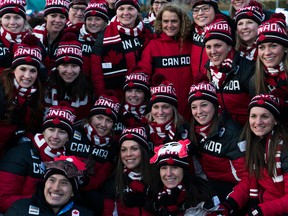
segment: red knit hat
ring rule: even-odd
[[[271,15],[270,19],[260,25],[258,29],[258,33],[256,42],[257,44],[258,45],[262,43],[270,42],[282,44],[283,46],[288,47],[288,36],[286,30],[286,28],[285,15],[281,13],[275,13]]]
[[[22,42],[23,43],[18,45],[16,50],[14,53],[14,55],[12,63],[11,68],[15,68],[20,65],[25,64],[35,66],[39,71],[41,65],[42,57],[41,50],[39,46],[38,47],[39,40],[37,37],[31,34],[27,34],[23,40]]]
[[[46,4],[44,12],[44,14],[45,18],[48,14],[54,13],[58,13],[63,14],[68,18],[68,12],[70,3],[69,0],[46,0]]]
[[[99,114],[101,114],[110,117],[113,121],[114,125],[117,121],[118,115],[120,107],[120,105],[119,101],[114,95],[110,94],[103,94],[103,95],[99,97],[99,98],[95,103],[91,110],[90,109],[89,117]]]
[[[89,3],[87,8],[86,8],[84,16],[85,16],[85,20],[90,16],[96,16],[101,18],[108,23],[109,18],[108,15],[108,5],[105,3]]]
[[[234,18],[237,26],[238,21],[245,18],[253,20],[260,25],[263,21],[265,17],[262,10],[262,6],[259,2],[253,1],[251,1],[249,5],[242,8],[237,11]]]
[[[143,146],[146,150],[149,150],[149,146],[148,144],[146,131],[144,127],[137,127],[133,128],[128,128],[124,129],[121,135],[119,142],[120,146],[124,141],[128,140],[132,140],[136,141],[139,145]]]
[[[140,89],[147,95],[151,94],[150,93],[149,86],[149,78],[146,74],[142,73],[132,73],[128,75],[126,75],[126,78],[125,83],[123,88],[124,92],[129,89]]]
[[[192,3],[192,8],[194,8],[199,5],[206,4],[208,4],[212,6],[215,10],[215,12],[219,10],[218,7],[218,0],[193,0]]]
[[[0,0],[0,16],[1,18],[4,14],[11,13],[18,14],[26,20],[26,13],[25,9],[26,1],[24,0]]]
[[[60,128],[64,130],[68,133],[69,137],[71,137],[73,132],[73,123],[75,119],[74,110],[70,105],[70,104],[64,101],[60,102],[58,106],[52,106],[49,108],[44,120],[42,127],[42,131],[49,127],[53,127]]]
[[[221,14],[216,14],[215,17],[214,21],[212,23],[205,27],[204,44],[209,40],[214,39],[218,39],[223,41],[230,45],[233,45],[233,37],[231,32],[231,28],[225,16]]]
[[[168,165],[177,166],[184,168],[186,168],[189,166],[188,157],[188,146],[190,145],[190,141],[191,140],[187,139],[185,140],[181,140],[177,142],[176,141],[163,144],[164,145],[156,146],[154,149],[155,154],[150,160],[150,164],[157,163],[157,166],[160,167],[164,165]]]
[[[155,74],[152,78],[152,82],[153,86],[150,87],[151,96],[150,101],[150,107],[152,107],[152,105],[158,102],[163,102],[168,103],[172,105],[177,108],[178,106],[177,102],[177,97],[175,88],[172,82],[168,81],[162,74]]]
[[[78,41],[77,40],[77,35],[71,32],[67,32],[62,39],[63,40],[59,43],[55,60],[56,67],[57,67],[62,64],[67,64],[71,63],[72,64],[78,64],[81,68],[83,63],[82,54],[82,44]]]
[[[138,0],[116,0],[115,5],[115,10],[116,10],[122,5],[131,5],[137,9],[139,13],[140,11],[140,6]]]
[[[278,98],[273,95],[265,94],[259,94],[261,95],[257,95],[251,99],[251,101],[248,107],[249,113],[251,109],[251,108],[256,107],[261,107],[266,109],[270,111],[274,116],[274,117],[278,119],[280,115],[279,106],[280,108],[280,103]]]

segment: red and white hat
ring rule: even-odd
[[[152,107],[152,105],[158,102],[163,102],[168,103],[172,105],[177,108],[178,106],[178,102],[175,88],[172,82],[168,81],[162,74],[155,74],[152,78],[152,84],[154,85],[150,87],[151,96],[150,101],[150,107]]]
[[[82,55],[82,44],[78,41],[77,40],[77,35],[71,32],[67,32],[62,39],[58,46],[57,52],[55,60],[55,66],[57,67],[61,64],[66,64],[70,63],[72,64],[76,64],[80,66],[81,69],[82,67],[83,62]]]
[[[133,128],[128,128],[124,129],[121,135],[119,142],[120,146],[124,141],[129,140],[133,140],[139,144],[140,145],[144,147],[147,151],[149,150],[149,146],[148,144],[146,131],[144,127],[137,127]]]
[[[274,95],[266,94],[259,94],[261,95],[257,95],[251,99],[251,101],[248,107],[249,113],[251,109],[251,108],[256,107],[260,107],[264,108],[268,110],[273,114],[275,118],[279,118],[280,114],[280,110],[279,112],[280,107],[280,103],[279,98],[275,97]]]
[[[149,86],[149,78],[146,74],[142,73],[132,73],[128,75],[126,75],[126,78],[125,83],[123,88],[124,92],[129,89],[140,89],[147,95],[151,94],[150,93]]]
[[[27,34],[23,40],[22,42],[23,43],[18,45],[16,50],[14,53],[13,59],[12,63],[11,68],[15,68],[20,65],[25,64],[35,66],[39,71],[41,65],[42,57],[41,50],[39,46],[38,47],[39,40],[37,37],[31,34]]]
[[[131,5],[137,9],[139,13],[140,11],[140,6],[138,0],[116,0],[115,5],[115,10],[116,10],[122,5]]]
[[[238,21],[245,18],[253,20],[260,25],[263,21],[265,17],[262,10],[262,6],[259,2],[253,1],[251,1],[249,5],[242,8],[237,11],[234,18],[237,26]]]
[[[101,114],[110,117],[113,121],[115,123],[117,122],[120,105],[119,100],[113,95],[103,94],[103,95],[99,97],[99,98],[95,103],[91,110],[90,109],[89,117],[99,114]]]
[[[209,40],[214,39],[218,39],[223,41],[230,45],[234,45],[232,44],[234,43],[230,25],[229,24],[226,17],[224,15],[220,14],[216,14],[215,17],[214,21],[212,23],[205,27],[204,42],[205,43]]]
[[[52,106],[49,108],[44,120],[42,127],[42,131],[49,127],[53,127],[60,128],[64,130],[68,133],[69,137],[71,137],[73,133],[73,124],[76,117],[74,113],[75,113],[74,109],[70,106],[70,104],[64,101],[63,101],[58,104],[58,106]]]
[[[157,167],[162,167],[160,166],[167,165],[178,166],[183,168],[187,168],[189,166],[188,157],[188,147],[190,144],[190,140],[188,139],[184,139],[186,140],[181,140],[177,142],[176,141],[163,144],[164,145],[156,146],[154,149],[155,154],[150,160],[150,164],[152,164],[157,163]]]
[[[11,13],[18,14],[26,20],[26,12],[25,8],[26,2],[25,0],[0,0],[0,16],[1,18],[4,14]]]
[[[70,2],[69,0],[46,0],[46,5],[44,10],[44,14],[45,18],[48,14],[54,13],[58,13],[63,14],[68,18],[68,14]]]
[[[84,16],[85,17],[85,21],[89,16],[96,16],[101,18],[108,23],[109,18],[108,15],[108,5],[105,3],[89,3],[87,8],[86,8]]]
[[[257,45],[268,42],[278,43],[284,45],[282,46],[288,47],[288,36],[286,30],[286,28],[285,15],[281,13],[275,13],[271,15],[270,19],[265,22],[262,23],[258,28],[257,40],[256,41]]]

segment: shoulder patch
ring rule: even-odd
[[[31,205],[30,204],[28,213],[32,215],[40,215],[40,211],[39,207]]]
[[[81,140],[82,134],[78,131],[74,131],[73,139],[74,138],[78,140]]]
[[[241,152],[245,152],[246,150],[246,141],[242,141],[237,144]]]
[[[70,215],[75,216],[80,216],[80,214],[79,210],[75,209],[73,209],[72,212],[72,214]]]

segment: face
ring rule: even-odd
[[[231,0],[231,4],[236,11],[248,5],[250,1],[251,0]]]
[[[2,16],[1,23],[2,27],[6,30],[13,33],[19,33],[23,30],[25,21],[23,17],[17,14],[11,13],[7,13]]]
[[[205,45],[206,52],[210,60],[216,67],[220,67],[222,62],[225,60],[228,54],[232,47],[225,42],[221,40],[215,39],[210,39],[212,40],[208,40]]]
[[[173,37],[178,36],[180,29],[181,25],[180,20],[177,14],[173,12],[168,11],[164,11],[162,15],[162,31],[168,35],[169,37]]]
[[[159,124],[163,124],[166,123],[172,119],[174,114],[173,107],[171,104],[162,102],[158,102],[154,104],[153,105],[151,110],[151,114],[155,122]]]
[[[214,105],[210,101],[204,100],[196,100],[191,103],[191,108],[192,114],[196,121],[201,125],[207,125],[212,119],[215,113],[215,109]]]
[[[98,114],[91,117],[91,124],[94,128],[99,136],[103,137],[108,135],[111,131],[113,127],[114,123],[112,119],[110,117],[100,114]]]
[[[116,13],[117,18],[122,25],[129,28],[134,28],[135,24],[138,14],[138,12],[136,8],[131,5],[122,5],[117,8]]]
[[[141,160],[141,152],[140,147],[138,143],[132,140],[127,140],[122,143],[120,151],[120,155],[122,163],[129,169],[135,171],[139,171],[140,164]]]
[[[107,25],[106,20],[105,22],[102,18],[95,16],[91,16],[87,17],[85,24],[86,28],[89,32],[94,34],[99,32],[103,30],[106,26]]]
[[[250,46],[253,44],[257,37],[258,24],[254,21],[252,19],[248,19],[244,18],[244,19],[239,20],[237,24],[237,33],[241,39],[245,42],[246,42],[246,44]]]
[[[52,14],[48,14],[45,19],[46,19],[46,27],[48,32],[51,33],[59,33],[65,27],[66,19],[65,15],[58,13],[50,13]]]
[[[60,77],[67,83],[72,83],[79,75],[81,70],[79,65],[75,64],[62,64],[57,67],[57,68],[59,72]]]
[[[17,82],[20,86],[24,88],[28,88],[32,86],[35,82],[37,78],[38,72],[37,68],[33,66],[29,65],[20,65],[16,67],[14,71],[14,75]]]
[[[70,7],[69,12],[69,19],[72,23],[73,24],[81,23],[82,22],[83,24],[84,20],[84,15],[86,7],[85,5],[72,5],[74,6]]]
[[[196,24],[201,27],[203,27],[209,24],[214,20],[215,16],[215,11],[213,7],[211,5],[207,4],[201,4],[203,5],[198,5],[192,9],[193,19]]]
[[[264,108],[260,107],[253,107],[250,111],[249,120],[250,128],[253,133],[257,136],[261,138],[266,135],[272,131],[275,125],[277,125],[277,122],[272,113],[268,110]]]
[[[157,14],[164,5],[168,3],[167,2],[166,0],[155,0],[153,4],[152,5],[153,12],[157,15]]]
[[[174,188],[182,181],[184,173],[183,172],[183,168],[177,166],[165,165],[160,167],[160,176],[161,180],[164,185],[165,186],[170,189]]]
[[[127,89],[125,93],[125,101],[130,104],[135,106],[139,105],[143,103],[145,98],[145,93],[140,89]]]
[[[62,148],[69,139],[68,133],[64,130],[60,128],[52,127],[48,127],[43,131],[43,135],[45,140],[51,149],[58,149]]]
[[[49,177],[45,183],[44,192],[44,196],[47,202],[52,208],[56,213],[60,208],[66,204],[67,204],[71,197],[75,196],[74,195],[72,186],[70,182],[65,176],[58,174],[54,174]]]
[[[258,55],[261,61],[266,67],[271,68],[277,66],[283,59],[285,51],[285,47],[283,45],[276,43],[266,42],[268,43],[263,43],[258,46]]]

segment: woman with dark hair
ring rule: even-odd
[[[82,47],[81,43],[76,40],[76,35],[70,32],[65,35],[62,40],[59,44],[57,49],[57,53],[55,61],[55,68],[48,78],[45,84],[44,106],[47,108],[51,106],[56,105],[61,101],[66,100],[75,110],[76,116],[75,125],[80,124],[87,116],[93,104],[94,100],[94,95],[93,88],[92,84],[86,75],[82,73],[82,67],[83,63],[82,54]]]
[[[156,180],[156,171],[153,166],[148,163],[152,155],[148,145],[146,132],[143,127],[136,127],[132,128],[124,129],[119,141],[120,146],[120,150],[117,165],[115,172],[115,180],[113,189],[110,195],[114,195],[105,201],[104,210],[104,215],[112,215],[113,210],[119,215],[147,216],[151,214],[146,211],[144,207],[148,198],[147,193],[150,186]]]
[[[41,82],[40,81],[40,68],[42,58],[41,49],[38,45],[38,39],[33,35],[27,35],[17,49],[14,54],[11,67],[4,70],[0,77],[0,137],[1,135],[0,144],[0,158],[7,148],[15,145],[18,139],[23,135],[29,134],[30,132],[35,133],[39,131],[43,117],[44,108],[42,104],[43,95]]]
[[[277,14],[272,14],[271,19],[265,22],[260,25],[258,30],[257,41],[258,57],[256,63],[255,75],[254,84],[256,94],[272,94],[280,99],[281,108],[281,118],[285,125],[287,125],[288,115],[287,111],[288,105],[288,57],[287,53],[288,49],[288,36],[286,31],[286,27],[285,16],[281,13]]]
[[[195,152],[202,168],[203,172],[208,180],[212,189],[219,196],[220,200],[225,200],[226,196],[232,191],[234,186],[243,178],[247,177],[244,167],[245,167],[245,161],[244,157],[245,153],[245,147],[243,143],[239,142],[239,138],[241,130],[231,119],[224,122],[218,112],[219,103],[216,94],[216,90],[212,83],[203,80],[203,81],[196,85],[191,86],[188,100],[188,104],[190,105],[192,114],[191,125],[191,142],[196,146],[197,152]]]
[[[43,44],[45,48],[47,53],[47,57],[43,60],[43,64],[49,73],[53,67],[57,51],[59,41],[63,35],[63,31],[65,27],[68,16],[68,12],[70,1],[68,0],[46,0],[46,4],[44,12],[45,23],[41,25],[36,26],[33,30],[33,34],[40,39],[41,43]]]
[[[10,149],[3,157],[0,161],[0,176],[1,174],[0,183],[1,187],[0,194],[0,212],[3,213],[17,200],[24,198],[28,198],[32,197],[38,183],[43,180],[45,171],[44,162],[53,161],[55,158],[65,154],[65,144],[72,138],[73,132],[73,122],[75,118],[74,111],[67,103],[62,102],[57,106],[50,107],[43,121],[40,133],[36,133],[22,141],[22,143]]]
[[[209,188],[207,182],[201,178],[191,175],[189,171],[188,152],[190,142],[187,138],[186,140],[181,140],[177,142],[169,142],[161,145],[154,149],[155,155],[150,160],[150,164],[157,164],[159,180],[154,182],[151,188],[152,196],[151,204],[150,208],[155,215],[171,216],[186,215],[205,215],[212,210],[213,207],[218,204],[216,196],[213,203],[212,199],[212,195],[209,191]]]
[[[0,30],[0,73],[1,75],[2,70],[6,68],[10,68],[13,58],[13,54],[16,49],[18,44],[22,43],[22,41],[25,36],[31,29],[31,28],[26,20],[25,1],[19,0],[16,1],[8,0],[6,1],[1,1],[0,20],[1,25]]]
[[[246,58],[254,63],[256,61],[258,53],[256,43],[258,27],[259,27],[264,19],[264,15],[263,13],[261,4],[253,0],[250,4],[238,10],[235,15],[235,20],[237,28],[236,35],[236,50],[239,51],[239,52],[242,57],[246,57]]]
[[[249,105],[249,118],[243,130],[242,137],[246,142],[246,167],[250,177],[246,180],[241,180],[239,184],[235,187],[233,192],[229,195],[227,200],[223,202],[221,207],[226,209],[226,215],[243,206],[248,203],[249,206],[248,215],[286,215],[288,212],[288,196],[287,191],[288,179],[287,175],[288,171],[288,136],[287,131],[280,122],[279,99],[271,95],[262,94],[254,96]]]

